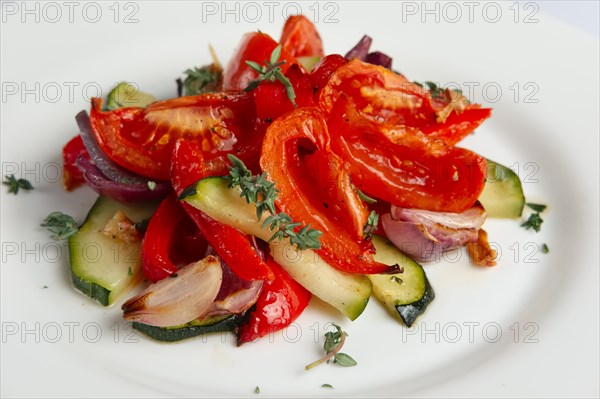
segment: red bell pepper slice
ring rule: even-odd
[[[374,248],[370,242],[362,239],[362,234],[357,234],[356,227],[364,223],[366,209],[351,184],[342,162],[330,149],[330,139],[323,114],[317,108],[300,108],[279,118],[268,128],[263,145],[261,157],[261,167],[276,184],[279,191],[277,206],[295,220],[303,222],[324,233],[320,240],[323,248],[317,251],[323,259],[335,268],[348,273],[368,274],[392,272],[389,266],[376,262],[373,258]],[[311,165],[320,165],[318,170],[308,170]],[[337,204],[343,204],[344,209],[336,209]]]
[[[180,267],[202,258],[206,252],[207,244],[202,235],[183,209],[174,195],[169,195],[162,202],[149,221],[142,244],[142,269],[145,276],[152,282],[157,282],[177,272]]]
[[[182,203],[184,209],[202,232],[211,246],[223,261],[241,278],[245,280],[271,280],[275,277],[264,261],[257,253],[248,236],[233,227],[220,223],[204,213],[186,203]],[[180,141],[176,143],[173,154],[172,163],[172,182],[176,193],[180,194],[185,188],[208,175],[203,166],[202,152],[197,142]]]
[[[310,292],[298,283],[268,255],[267,264],[275,276],[274,280],[265,282],[262,290],[255,305],[255,309],[250,316],[247,322],[239,327],[237,345],[254,341],[262,337],[288,327],[291,323],[295,321],[307,306],[312,296]]]
[[[85,147],[82,139],[80,135],[77,135],[70,140],[63,148],[62,152],[63,160],[63,184],[66,190],[70,191],[76,188],[85,182],[82,172],[77,165],[77,158],[81,155],[89,159],[89,155]]]

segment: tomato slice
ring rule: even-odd
[[[432,140],[423,134],[419,135],[404,132],[398,133],[398,139],[394,142],[389,133],[392,128],[385,134],[380,131],[382,125],[367,120],[355,107],[347,97],[341,97],[327,119],[332,135],[332,149],[348,164],[348,170],[354,184],[369,196],[382,199],[397,206],[444,212],[463,212],[475,203],[484,186],[487,167],[485,158],[465,149],[449,146],[438,140]]]
[[[284,49],[288,51],[293,57],[314,56],[324,57],[323,44],[315,25],[309,19],[302,15],[295,15],[289,17],[286,22],[283,29],[280,41]]]
[[[121,108],[106,112],[102,111],[102,99],[93,98],[90,119],[93,131],[102,149],[113,161],[127,169],[149,178],[168,181],[171,156],[175,142],[179,139],[191,140],[200,143],[209,173],[223,174],[227,172],[227,154],[231,152],[249,165],[256,165],[263,134],[257,129],[254,103],[251,93],[210,93],[205,95],[182,97],[156,102],[145,108]]]
[[[321,237],[322,250],[318,250],[319,255],[332,266],[344,272],[365,274],[390,272],[390,267],[376,262],[373,258],[374,249],[371,242],[362,239],[362,230],[356,228],[365,224],[366,209],[351,184],[342,162],[330,149],[330,139],[323,113],[317,109],[305,107],[297,109],[280,117],[268,128],[263,145],[260,163],[263,170],[267,172],[280,191],[276,205],[295,220],[308,224],[324,233]],[[316,166],[316,170],[309,169]]]
[[[265,33],[259,32],[252,32],[244,35],[236,51],[224,71],[221,85],[222,91],[241,91],[245,89],[249,82],[257,78],[259,74],[247,65],[245,61],[251,61],[256,62],[262,65],[269,59],[272,52],[278,44],[275,40]],[[279,61],[286,61],[280,67],[284,74],[292,64],[298,64],[298,61],[287,50],[282,49]]]
[[[409,81],[404,77],[385,68],[355,59],[336,69],[331,75],[326,86],[320,91],[319,106],[327,112],[332,110],[340,96],[346,95],[364,117],[374,122],[396,125],[415,132],[420,132],[442,140],[451,145],[455,144],[476,128],[491,115],[491,110],[482,108],[476,104],[470,104],[446,114],[446,109],[455,100],[432,99],[429,91]]]

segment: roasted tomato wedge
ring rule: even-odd
[[[373,260],[373,245],[368,241],[362,239],[362,232],[360,228],[366,222],[367,210],[352,185],[341,161],[330,149],[330,138],[323,114],[317,108],[299,108],[278,118],[268,129],[263,145],[261,157],[261,167],[277,185],[280,191],[277,204],[280,209],[291,216],[294,220],[301,221],[325,233],[321,237],[322,249],[317,252],[332,266],[344,272],[365,274],[390,272],[389,266],[378,263]]]
[[[262,65],[269,59],[272,52],[278,44],[275,40],[268,35],[260,32],[252,32],[244,35],[233,56],[224,71],[221,84],[223,91],[240,91],[244,90],[250,81],[258,78],[258,73],[247,65],[245,61],[253,61]],[[282,49],[279,61],[286,61],[280,67],[284,74],[290,66],[299,62],[286,50]]]
[[[476,104],[469,104],[463,96],[456,92],[444,92],[440,98],[432,99],[430,92],[400,75],[384,68],[355,59],[336,69],[331,75],[326,86],[320,91],[319,106],[327,112],[331,111],[340,96],[346,95],[364,117],[373,121],[403,127],[408,131],[421,132],[443,140],[450,145],[454,145],[478,126],[491,115],[491,110],[482,108]]]
[[[92,108],[90,117],[92,128],[103,150],[113,161],[127,169],[152,179],[169,180],[170,162],[174,144],[179,139],[195,141],[201,145],[208,173],[226,174],[227,166],[226,154],[232,153],[250,165],[256,165],[263,135],[255,128],[256,115],[252,95],[248,93],[213,93],[197,96],[191,96],[156,102],[145,108],[121,108],[106,112],[102,111],[102,99],[92,98]]]
[[[468,150],[447,145],[439,140],[432,140],[424,134],[415,134],[394,130],[393,125],[384,133],[380,130],[385,126],[366,119],[345,96],[340,98],[327,120],[331,131],[333,151],[347,163],[352,182],[361,190],[367,194],[398,206],[444,212],[462,212],[474,204],[482,190],[485,183],[487,165],[484,158]]]
[[[280,42],[285,50],[295,57],[302,57],[313,56],[324,57],[323,44],[319,34],[314,24],[309,19],[302,15],[296,15],[288,18],[284,26],[281,37]]]

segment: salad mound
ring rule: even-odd
[[[482,227],[487,217],[520,218],[525,200],[519,179],[509,169],[457,145],[492,115],[490,109],[470,102],[460,91],[441,88],[430,82],[413,82],[392,68],[392,57],[379,51],[370,51],[372,39],[366,35],[346,54],[326,54],[316,27],[302,15],[288,18],[279,41],[262,32],[246,33],[224,69],[215,57],[212,64],[187,70],[184,79],[177,79],[178,97],[160,100],[125,82],[115,87],[106,99],[92,98],[90,109],[76,115],[80,133],[63,147],[65,189],[71,190],[84,183],[100,195],[80,228],[70,230],[69,244],[72,278],[75,287],[104,305],[112,305],[143,279],[147,288],[122,304],[123,316],[138,330],[160,341],[176,341],[207,333],[234,331],[239,344],[251,342],[290,325],[307,307],[313,294],[352,320],[360,316],[372,295],[409,328],[436,297],[421,263],[436,261],[444,251],[465,247],[474,265],[495,266],[495,254]],[[89,242],[103,247],[105,256],[91,260],[81,252]]]

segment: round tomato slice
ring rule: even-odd
[[[280,41],[284,49],[288,51],[292,56],[297,57],[315,56],[324,57],[323,44],[319,34],[314,24],[309,19],[302,15],[295,15],[289,17],[286,22],[283,29]]]
[[[256,114],[252,95],[248,93],[229,94],[221,93],[211,93],[198,96],[189,96],[156,102],[145,108],[121,108],[106,112],[102,111],[102,99],[93,98],[90,119],[93,131],[102,149],[113,161],[127,169],[149,178],[159,180],[169,180],[170,162],[175,142],[180,139],[191,140],[200,143],[206,163],[208,174],[226,174],[228,162],[226,155],[231,152],[249,165],[257,165],[263,135],[256,126]]]
[[[234,54],[223,73],[221,85],[223,91],[241,91],[245,89],[250,82],[258,77],[258,73],[246,64],[246,61],[252,61],[264,66],[266,60],[269,60],[272,52],[279,44],[267,34],[260,32],[252,32],[244,35]],[[298,61],[287,50],[282,49],[279,61],[286,61],[280,67],[284,74],[292,64],[298,64]]]

